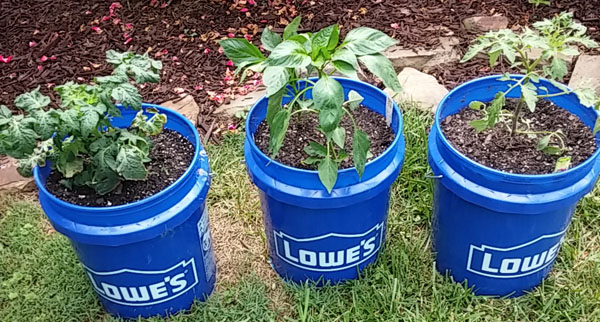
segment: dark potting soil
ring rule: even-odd
[[[326,144],[326,139],[323,133],[317,129],[319,125],[318,117],[316,113],[302,113],[301,118],[294,116],[292,118],[282,146],[275,160],[286,165],[297,168],[314,170],[317,166],[304,164],[301,162],[310,156],[304,152],[304,148],[312,141],[322,144]],[[395,133],[387,124],[384,116],[372,111],[362,105],[350,113],[354,114],[353,115],[359,129],[365,132],[369,138],[370,142],[370,151],[373,156],[367,160],[372,160],[384,152],[392,143],[395,137]],[[352,155],[353,136],[354,130],[351,118],[344,114],[340,122],[340,126],[346,130],[346,139],[344,148],[350,156],[340,164],[340,169],[350,168],[354,166]],[[255,142],[259,149],[265,154],[270,155],[269,150],[269,129],[265,120],[259,126],[254,136]]]
[[[125,204],[140,200],[153,195],[161,191],[177,180],[187,169],[193,159],[195,149],[192,143],[176,131],[165,129],[162,133],[152,138],[154,144],[150,152],[151,161],[146,166],[148,173],[147,179],[143,181],[124,181],[113,191],[105,195],[99,195],[92,189],[88,187],[74,187],[71,191],[58,182],[64,177],[58,172],[53,170],[46,183],[46,188],[54,195],[64,201],[77,205],[95,207],[113,206]]]
[[[560,156],[549,155],[537,150],[537,144],[541,136],[531,137],[520,133],[511,138],[508,127],[500,124],[491,129],[478,133],[469,125],[470,121],[483,118],[481,112],[469,108],[465,108],[458,113],[447,117],[441,124],[444,135],[456,149],[471,159],[486,166],[509,173],[526,174],[546,174],[554,172],[556,161]],[[531,131],[555,131],[560,129],[566,136],[565,143],[569,150],[562,155],[571,157],[571,168],[583,162],[591,156],[597,148],[591,129],[587,126],[575,115],[561,108],[546,100],[539,100],[535,112],[531,113],[525,106],[521,117],[531,121]],[[518,99],[507,99],[505,109],[513,111],[518,103]],[[523,123],[519,123],[522,130]]]

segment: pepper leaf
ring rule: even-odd
[[[290,76],[290,72],[288,68],[276,66],[270,66],[265,69],[263,76],[263,81],[267,88],[267,97],[271,97],[279,92],[288,84]]]
[[[333,132],[332,137],[333,141],[341,148],[343,149],[345,144],[346,134],[346,132],[344,128],[342,127],[337,127]]]
[[[334,79],[326,76],[319,79],[314,86],[313,91],[313,98],[315,106],[319,111],[319,124],[324,132],[331,132],[337,127],[343,113],[342,108],[344,100],[344,94],[343,89],[340,83]]]
[[[391,89],[397,93],[402,90],[401,86],[399,82],[393,66],[390,60],[380,53],[370,55],[360,56],[359,59],[367,68],[371,72],[382,80],[385,86]]]
[[[282,39],[280,35],[270,30],[267,25],[267,27],[265,27],[261,36],[261,41],[263,46],[266,50],[271,51],[278,45],[282,42]]]
[[[318,170],[318,175],[320,180],[330,194],[337,180],[338,164],[328,155],[319,163]]]
[[[364,172],[365,167],[370,146],[370,142],[366,133],[358,129],[355,129],[353,137],[353,160],[360,179]]]
[[[275,115],[272,124],[270,128],[270,148],[272,155],[273,160],[277,155],[282,145],[289,125],[290,113],[289,109],[282,109]]]
[[[290,41],[285,41],[280,44],[274,49],[269,57],[266,61],[268,65],[273,66],[285,67],[294,68],[299,68],[308,66],[311,62],[311,58],[307,53],[306,48],[300,43],[295,41],[289,40]]]
[[[264,56],[257,47],[250,43],[247,39],[243,38],[240,39],[236,38],[230,38],[219,41],[219,45],[223,48],[225,55],[230,59],[237,65],[241,65],[243,63],[248,63],[253,64],[258,63],[265,60]]]
[[[311,141],[308,146],[305,147],[304,150],[308,155],[313,156],[325,157],[327,154],[327,148],[323,145],[316,142]]]
[[[283,39],[286,40],[296,35],[297,35],[297,31],[301,22],[301,16],[298,16],[291,21],[285,28],[283,34]]]
[[[388,36],[384,33],[378,30],[366,27],[358,27],[350,31],[345,38],[346,47],[358,56],[377,54],[396,44],[398,41]]]

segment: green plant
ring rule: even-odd
[[[275,158],[283,143],[290,119],[294,114],[317,113],[321,130],[325,135],[327,141],[325,146],[313,141],[304,150],[311,156],[303,162],[317,165],[319,178],[330,193],[336,181],[339,164],[349,156],[344,149],[346,130],[338,125],[344,113],[352,119],[354,126],[352,156],[358,175],[362,176],[368,156],[370,142],[366,134],[358,128],[352,115],[349,110],[358,107],[362,99],[359,93],[351,91],[346,102],[341,84],[330,76],[337,71],[348,77],[358,80],[359,62],[383,81],[384,85],[396,92],[401,89],[391,62],[381,52],[398,42],[380,31],[362,26],[350,31],[340,45],[339,25],[332,25],[314,33],[297,34],[297,30],[302,19],[297,16],[284,30],[283,37],[265,27],[261,39],[263,47],[271,53],[267,59],[258,48],[245,39],[227,39],[219,41],[225,53],[237,66],[236,73],[243,71],[241,75],[242,82],[248,69],[263,73],[263,81],[267,88],[267,95],[269,99],[266,120],[269,126],[271,156]],[[315,83],[307,77],[315,71],[319,79]],[[290,101],[286,106],[282,106],[283,96],[290,96]],[[305,93],[312,89],[312,99],[306,99]]]
[[[578,88],[572,91],[559,82],[568,73],[567,66],[564,56],[575,56],[580,53],[576,45],[581,45],[588,48],[594,48],[598,46],[596,42],[586,35],[586,27],[573,21],[573,14],[564,12],[551,19],[547,19],[533,24],[534,30],[527,28],[519,34],[507,29],[496,31],[491,31],[478,38],[475,44],[470,47],[462,60],[462,63],[473,58],[482,51],[486,51],[489,58],[489,62],[492,67],[497,63],[500,57],[504,57],[513,67],[520,68],[524,77],[514,77],[507,73],[499,80],[513,82],[506,91],[497,93],[493,101],[489,105],[478,101],[470,102],[469,107],[482,111],[484,118],[469,123],[478,131],[483,131],[500,123],[506,124],[511,123],[509,128],[511,136],[519,134],[530,135],[542,135],[538,145],[538,150],[557,155],[563,154],[566,150],[563,133],[556,131],[547,131],[536,132],[529,129],[528,120],[521,118],[522,108],[525,104],[530,111],[534,113],[538,99],[560,96],[575,93],[583,105],[600,109],[600,100],[595,95],[593,89],[587,88]],[[513,112],[503,110],[507,94],[520,87],[521,93],[517,107]],[[549,79],[561,92],[550,94],[547,88],[540,85],[539,80],[543,77]],[[600,118],[593,129],[594,134],[600,129]],[[533,52],[538,52],[540,56],[534,57]]]
[[[54,89],[60,96],[60,109],[46,108],[51,102],[50,98],[41,94],[38,88],[15,98],[15,106],[22,110],[25,114],[14,114],[5,106],[0,106],[0,154],[18,158],[19,165],[18,170],[23,176],[31,176],[34,166],[44,166],[49,159],[53,169],[58,170],[64,178],[61,182],[67,187],[87,185],[100,194],[105,194],[111,191],[123,180],[144,180],[148,174],[144,164],[150,161],[148,157],[152,142],[149,136],[160,133],[166,121],[166,116],[155,109],[145,109],[152,115],[149,119],[141,110],[142,99],[136,87],[130,83],[130,76],[136,83],[159,82],[162,62],[150,59],[147,55],[136,55],[132,53],[118,53],[111,50],[106,53],[107,61],[115,67],[111,75],[95,78],[93,85],[69,82]],[[139,111],[128,129],[115,128],[111,123],[112,118],[121,116],[120,111],[115,104],[115,100],[124,106]]]
[[[550,0],[529,0],[527,1],[531,4],[533,4],[537,7],[543,4],[544,5],[551,5]]]

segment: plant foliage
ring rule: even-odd
[[[313,33],[297,33],[302,18],[296,17],[285,29],[282,36],[272,32],[268,27],[264,29],[261,39],[264,48],[271,53],[266,58],[258,48],[245,39],[226,39],[219,42],[225,53],[238,67],[236,73],[242,72],[242,80],[247,70],[262,72],[269,100],[266,118],[270,130],[270,155],[275,158],[283,143],[290,119],[294,114],[317,113],[321,130],[328,141],[323,145],[311,141],[304,151],[310,156],[303,162],[317,167],[320,180],[330,193],[336,181],[339,164],[349,156],[344,147],[346,131],[339,125],[344,113],[352,119],[354,126],[352,157],[359,176],[363,175],[370,144],[367,135],[357,127],[355,120],[349,110],[357,107],[362,101],[361,95],[354,91],[350,91],[347,98],[340,83],[330,75],[336,72],[357,80],[360,69],[359,62],[383,81],[384,85],[396,92],[400,91],[400,86],[391,63],[381,52],[398,42],[380,31],[364,27],[360,27],[349,31],[341,44],[339,25],[332,25]],[[307,77],[316,72],[319,80],[313,81]],[[283,97],[290,97],[289,103],[282,107]],[[306,91],[312,91],[312,99],[306,98]]]
[[[469,49],[462,60],[462,63],[473,58],[479,53],[484,52],[488,54],[490,66],[494,66],[502,57],[514,67],[522,69],[523,77],[514,77],[508,73],[499,79],[510,83],[506,91],[497,93],[493,101],[489,105],[478,101],[470,102],[469,107],[483,111],[484,119],[472,121],[471,125],[479,132],[495,126],[499,123],[511,123],[510,128],[511,135],[523,134],[541,136],[538,145],[538,150],[551,154],[560,155],[567,151],[564,141],[564,134],[559,131],[533,131],[529,129],[528,121],[520,117],[523,105],[534,113],[538,99],[554,97],[573,93],[579,98],[580,104],[600,110],[600,99],[595,96],[593,89],[587,88],[577,88],[572,90],[559,83],[568,72],[564,56],[575,56],[579,55],[578,45],[588,48],[595,48],[599,45],[585,34],[587,30],[585,26],[574,21],[572,13],[563,12],[551,19],[547,19],[533,24],[533,29],[525,28],[520,34],[508,29],[496,31],[491,31],[479,37]],[[521,94],[519,102],[514,112],[503,110],[507,95],[515,89],[520,89]],[[539,83],[542,77],[549,79],[560,92],[550,93],[548,89]],[[594,134],[600,130],[600,118],[593,129]],[[534,57],[533,52],[539,53],[539,57]]]
[[[69,82],[54,89],[60,96],[60,109],[48,108],[51,102],[50,98],[41,94],[39,88],[19,96],[13,102],[24,114],[14,114],[5,106],[0,106],[0,154],[18,158],[18,171],[25,176],[31,176],[34,166],[45,166],[48,159],[53,169],[58,170],[64,178],[61,182],[68,187],[77,186],[87,186],[93,188],[98,194],[105,194],[111,191],[123,180],[145,180],[147,173],[145,163],[149,162],[149,153],[152,143],[150,136],[161,132],[166,121],[166,116],[155,109],[145,109],[152,117],[147,117],[141,109],[142,99],[136,87],[129,82],[131,78],[137,83],[159,82],[162,63],[151,59],[146,55],[139,55],[127,52],[122,54],[111,50],[106,53],[107,61],[115,67],[113,73],[108,76],[96,77],[93,84],[80,84]],[[114,103],[120,102],[124,107],[139,111],[128,129],[114,128],[110,121],[115,117],[121,117],[120,111]]]

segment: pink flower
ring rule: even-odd
[[[40,73],[43,69],[43,66],[39,65],[38,64],[37,68]]]
[[[129,23],[126,23],[125,26],[125,28],[130,30],[133,29],[133,24]]]
[[[251,41],[252,37],[252,35],[248,34],[247,33],[244,37],[249,41]]]
[[[133,38],[129,38],[125,40],[124,44],[126,45],[133,40],[131,39]]]
[[[48,60],[48,57],[44,55],[44,57],[43,55],[40,59],[41,62],[44,62]]]
[[[244,13],[249,11],[248,8],[244,8],[240,9],[240,12]]]
[[[233,131],[236,130],[236,126],[234,124],[230,123],[229,125],[228,123],[228,129],[229,131]]]
[[[205,48],[204,53],[205,54],[209,54],[210,53],[210,49],[209,48]]]
[[[48,58],[51,60],[55,60],[58,58],[56,56],[52,55],[52,56]]]
[[[398,23],[392,23],[390,26],[394,29],[396,30],[400,28],[398,27],[400,27]]]
[[[31,48],[35,46],[36,44],[36,42],[34,41],[30,41],[29,44],[30,49]]]
[[[233,67],[234,65],[233,61],[232,60],[228,60],[230,61],[227,61],[226,66],[228,66]]]
[[[228,33],[228,37],[230,38],[234,38],[235,36],[235,34],[233,33]]]
[[[0,56],[0,61],[3,63],[8,63],[12,60],[13,56],[9,55],[10,56],[5,57],[1,55]]]

